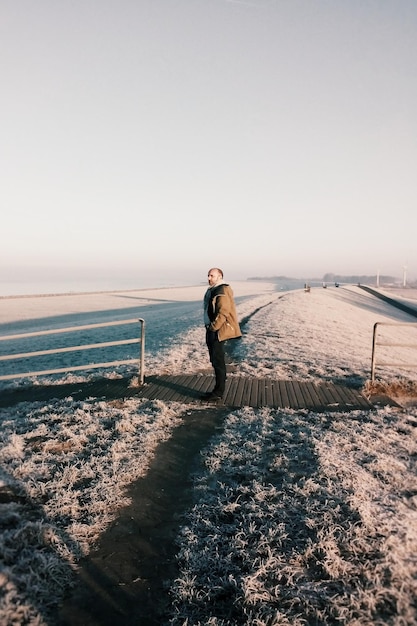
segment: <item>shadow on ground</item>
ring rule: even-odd
[[[215,407],[191,411],[184,415],[184,423],[175,430],[172,437],[159,445],[155,456],[146,475],[130,487],[128,494],[131,498],[131,505],[121,510],[119,516],[103,535],[87,557],[80,562],[73,590],[60,608],[54,623],[64,626],[126,626],[134,624],[142,626],[161,626],[170,602],[168,595],[169,584],[177,574],[175,556],[177,551],[176,540],[184,511],[192,504],[192,473],[199,468],[200,452],[214,434],[222,429],[227,409]]]

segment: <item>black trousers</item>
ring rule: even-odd
[[[223,395],[225,391],[226,375],[225,353],[223,342],[219,341],[217,332],[206,330],[206,342],[209,353],[210,361],[214,369],[215,377],[215,387],[213,391],[219,395]]]

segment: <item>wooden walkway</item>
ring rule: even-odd
[[[76,401],[91,398],[101,398],[108,401],[120,400],[131,397],[161,400],[166,402],[173,401],[196,406],[203,406],[207,404],[201,398],[203,393],[211,390],[214,385],[213,375],[198,374],[196,375],[166,375],[146,377],[144,385],[139,387],[131,385],[130,379],[102,379],[84,383],[75,383],[60,385],[39,385],[27,386],[13,390],[5,390],[0,393],[0,407],[11,407],[21,402],[46,401],[71,397]],[[298,381],[250,378],[238,376],[228,376],[226,392],[223,402],[226,407],[239,408],[243,406],[300,409],[306,409],[314,411],[348,411],[356,409],[370,409],[375,406],[358,390],[330,382],[319,383]]]
[[[237,377],[229,377],[226,386],[226,391],[223,401],[224,405],[234,408],[245,406],[258,407],[305,409],[316,411],[332,410],[345,411],[356,409],[369,409],[374,406],[357,390],[328,382],[320,383]],[[202,375],[179,375],[177,376],[152,376],[147,379],[144,386],[138,390],[137,396],[145,398],[166,401],[175,401],[188,404],[198,402],[204,402],[200,396],[205,392],[211,390],[214,385],[214,380],[212,376]]]

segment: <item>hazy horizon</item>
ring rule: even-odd
[[[70,272],[66,273],[61,270],[51,276],[18,272],[18,276],[12,276],[7,280],[0,280],[0,297],[4,297],[77,293],[109,291],[117,291],[156,288],[163,288],[198,285],[207,286],[207,280],[205,274],[199,277],[193,274],[174,276],[170,275],[134,272],[127,274],[116,273],[110,276],[106,274],[102,275],[85,273],[79,274]],[[347,274],[331,272],[326,272],[322,276],[306,275],[285,275],[273,272],[263,275],[232,275],[225,272],[225,279],[233,285],[233,281],[246,281],[255,280],[276,281],[286,288],[294,288],[298,285],[290,285],[292,281],[296,283],[308,282],[312,284],[328,280],[327,275],[333,275],[348,279],[352,277],[372,277],[376,278],[377,274],[367,274],[362,272],[358,274]],[[381,275],[380,280],[387,278],[393,279],[397,282],[403,284],[403,277],[386,275]],[[408,280],[406,284],[413,284],[413,280]]]

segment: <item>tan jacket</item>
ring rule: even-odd
[[[210,322],[208,329],[213,331],[217,331],[219,341],[224,341],[228,339],[240,337],[241,335],[232,289],[228,284],[223,283],[219,285],[208,289],[205,298],[205,304]]]

